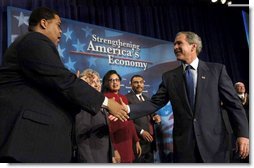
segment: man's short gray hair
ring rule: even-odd
[[[178,36],[182,34],[186,35],[186,39],[189,44],[195,44],[197,45],[196,52],[198,56],[202,49],[202,43],[201,39],[196,33],[188,31],[180,31],[182,32],[178,32],[176,36]]]

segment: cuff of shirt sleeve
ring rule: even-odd
[[[140,132],[140,135],[142,135],[144,131],[143,128]]]
[[[108,107],[108,98],[106,96],[103,102],[102,107]]]
[[[125,105],[127,106],[127,113],[130,113],[130,109],[129,105]]]

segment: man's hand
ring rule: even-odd
[[[158,124],[159,123],[161,122],[161,118],[160,115],[157,114],[152,117],[152,118],[154,122]]]
[[[120,98],[120,103],[124,108],[124,109],[128,114],[128,110],[127,106],[123,101],[121,97]]]
[[[114,100],[112,99],[108,99],[108,107],[107,105],[109,112],[110,113],[114,116],[122,121],[127,121],[127,120],[129,117],[126,110],[124,106],[118,103]]]
[[[144,130],[142,134],[141,134],[143,139],[146,141],[151,142],[153,141],[153,136],[148,132]]]
[[[239,154],[239,157],[242,159],[246,158],[249,154],[249,139],[244,137],[238,137],[236,141],[236,152],[240,153]]]
[[[117,121],[119,119],[111,114],[109,116],[108,114],[108,119],[111,121]]]

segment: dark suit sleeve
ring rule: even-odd
[[[230,122],[232,126],[234,132],[237,137],[249,137],[248,130],[248,123],[247,118],[245,114],[245,112],[241,103],[234,88],[231,80],[226,71],[226,69],[224,65],[222,68],[220,77],[219,82],[219,92],[223,103],[223,107],[227,110]]]
[[[134,119],[151,114],[155,112],[161,108],[166,105],[169,100],[169,97],[166,82],[167,82],[167,78],[165,74],[162,77],[162,81],[156,94],[152,96],[151,100],[145,101],[141,103],[137,104],[131,104],[130,107],[130,119]]]
[[[134,99],[136,99],[136,95],[133,93],[131,92],[125,95],[128,100],[130,106],[130,104],[137,104],[141,102],[138,102]],[[142,130],[142,126],[141,128],[136,122],[138,120],[133,120],[137,134],[139,135],[141,130]]]
[[[39,33],[32,33],[25,38],[24,38],[17,48],[18,58],[22,71],[27,81],[33,86],[34,86],[49,90],[53,92],[58,92],[60,93],[73,103],[81,106],[84,110],[98,112],[104,100],[104,96],[98,92],[86,83],[76,77],[76,75],[72,73],[66,68],[64,66],[60,58],[57,50],[53,43],[45,36]]]

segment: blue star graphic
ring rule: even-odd
[[[73,31],[70,31],[69,28],[70,27],[68,27],[66,32],[64,33],[62,34],[64,34],[66,38],[66,42],[67,42],[69,38],[71,41],[71,35]]]
[[[13,16],[18,20],[19,24],[18,22],[18,27],[19,27],[23,24],[27,25],[28,27],[28,22],[29,16],[24,16],[23,11],[22,13],[21,11],[19,16]]]
[[[83,43],[84,44],[80,43],[79,39],[77,39],[77,44],[73,44],[73,45],[76,49],[76,51],[79,51],[84,52],[84,51],[83,47],[87,44]]]
[[[92,30],[94,29],[87,27],[86,28],[82,28],[83,32],[84,30],[85,32],[86,39],[89,35],[92,35]]]
[[[64,58],[63,52],[65,51],[65,48],[61,49],[60,44],[57,46],[57,49],[59,53],[60,57]]]
[[[72,69],[74,73],[76,71],[74,67],[74,63],[75,64],[77,63],[75,61],[71,61],[71,59],[69,56],[68,62],[64,64],[71,72]]]
[[[94,66],[96,67],[96,63],[95,62],[97,59],[93,57],[92,57],[88,58],[88,60],[90,69],[93,65]]]

